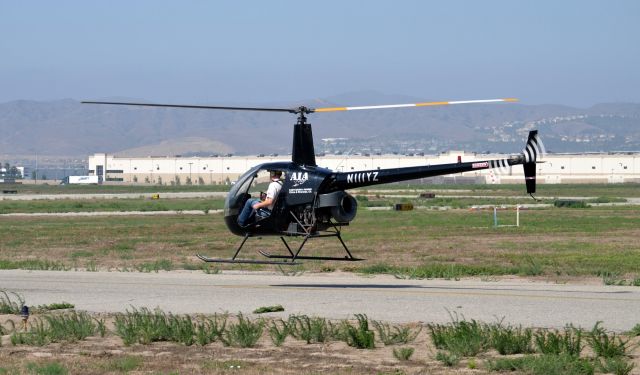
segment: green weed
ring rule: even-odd
[[[87,272],[97,272],[98,270],[98,268],[95,261],[92,260],[88,262],[87,263],[85,267],[85,268]]]
[[[308,344],[312,343],[325,342],[340,336],[339,327],[326,320],[325,318],[315,317],[310,317],[306,315],[293,315],[290,316],[287,324],[291,335],[297,339],[303,340]]]
[[[631,330],[629,333],[630,336],[640,336],[640,324],[636,324]]]
[[[217,314],[214,314],[213,318],[205,318],[196,324],[196,329],[195,333],[196,337],[196,341],[199,345],[203,346],[213,342],[221,340],[226,330],[227,319],[227,315],[218,316]]]
[[[94,318],[94,319],[96,323],[97,330],[100,336],[100,337],[104,338],[106,336],[107,330],[105,320],[103,319]]]
[[[445,366],[450,367],[456,366],[460,361],[460,357],[456,354],[442,351],[438,351],[436,355],[436,360],[442,362]]]
[[[538,276],[544,274],[544,269],[542,265],[532,257],[527,254],[524,259],[526,263],[522,265],[520,273],[526,276]]]
[[[178,342],[188,346],[192,345],[196,341],[209,343],[202,337],[210,335],[209,325],[196,325],[188,315],[179,315],[167,314],[157,308],[153,312],[146,308],[137,310],[133,307],[132,311],[127,310],[125,314],[117,314],[114,319],[115,334],[122,338],[124,344],[128,346],[137,342],[143,344],[148,344],[159,341],[165,341]]]
[[[169,315],[167,323],[169,327],[169,341],[178,342],[190,347],[194,342],[194,336],[196,332],[193,321],[189,315],[179,316],[181,315]]]
[[[231,324],[221,339],[221,340],[225,346],[241,347],[243,348],[254,347],[262,335],[264,327],[264,321],[260,320],[252,321],[241,314],[237,314],[238,322],[234,324]]]
[[[59,315],[50,315],[44,316],[48,326],[46,335],[51,342],[73,342],[84,339],[92,335],[96,332],[96,326],[92,318],[85,312],[78,313],[74,311]]]
[[[146,308],[138,310],[133,307],[132,311],[127,310],[125,313],[116,314],[114,320],[115,334],[122,338],[124,345],[128,346],[137,342],[143,344],[147,344],[157,341],[167,341],[170,336],[169,327],[167,321],[167,317],[165,313],[159,310],[153,312]]]
[[[357,321],[357,326],[355,327],[348,322],[344,322],[343,325],[344,330],[343,332],[346,343],[350,346],[360,349],[373,349],[375,346],[375,333],[369,329],[368,317],[363,314],[355,314]]]
[[[20,345],[43,346],[49,343],[50,341],[48,328],[45,324],[42,319],[32,319],[29,330],[28,332],[20,332],[14,331],[10,338],[12,345]]]
[[[127,373],[134,370],[140,366],[143,362],[140,357],[128,355],[123,357],[114,359],[109,361],[105,366],[105,370],[118,372]]]
[[[273,344],[279,347],[283,344],[287,337],[290,333],[290,327],[288,323],[282,320],[279,320],[279,323],[272,321],[268,329],[269,334]]]
[[[617,375],[626,375],[630,373],[635,366],[635,364],[627,361],[622,357],[616,357],[612,358],[605,358],[602,360],[597,362],[598,369],[604,373],[611,373]]]
[[[21,310],[24,305],[25,301],[23,297],[17,293],[0,290],[0,314],[19,314]]]
[[[39,305],[38,306],[31,308],[32,312],[43,312],[55,310],[72,309],[76,306],[75,305],[70,303],[64,302],[60,302],[62,303],[53,303],[46,305],[47,304]]]
[[[402,347],[400,348],[394,348],[393,350],[393,354],[395,358],[402,361],[406,361],[409,360],[414,353],[415,349],[411,347]]]
[[[508,371],[519,371],[527,374],[536,375],[593,375],[595,371],[593,364],[589,360],[563,354],[561,355],[546,355],[536,356],[528,355],[523,357],[509,358],[499,358],[495,360],[488,360],[486,364],[488,370],[501,372]]]
[[[556,207],[563,208],[589,208],[590,206],[583,200],[555,200],[554,202],[554,206]]]
[[[620,357],[626,355],[627,346],[628,340],[623,340],[619,335],[618,337],[615,333],[609,334],[600,326],[601,322],[598,322],[591,331],[587,339],[589,345],[598,357],[609,358]]]
[[[68,370],[62,365],[56,362],[49,363],[45,364],[38,364],[33,362],[26,365],[26,369],[29,374],[40,375],[64,375],[68,374]]]
[[[373,320],[372,324],[378,334],[378,338],[386,345],[403,344],[407,344],[413,342],[421,331],[421,327],[414,329],[408,326],[392,326],[389,324]]]
[[[45,260],[19,260],[21,261],[1,260],[0,258],[0,269],[14,269],[37,270],[67,271],[71,269],[71,267],[62,262]]]
[[[273,312],[278,312],[285,311],[284,307],[281,305],[276,305],[272,306],[266,306],[260,307],[254,310],[253,313],[255,314],[259,314]]]
[[[582,330],[574,328],[573,326],[566,326],[563,333],[556,330],[540,330],[535,333],[534,340],[537,351],[543,354],[564,354],[577,357],[579,356],[582,350]]]
[[[135,268],[138,272],[150,273],[151,272],[159,272],[160,270],[169,271],[173,270],[173,265],[171,261],[166,259],[163,259],[152,262],[147,262],[136,265]]]
[[[527,328],[507,326],[502,326],[501,323],[490,327],[491,341],[491,346],[497,350],[502,355],[506,355],[526,353],[530,353],[534,351],[531,344],[532,338],[532,328]]]
[[[485,350],[490,346],[491,340],[491,336],[490,331],[487,326],[474,320],[468,321],[455,319],[452,323],[447,325],[435,324],[430,324],[427,326],[431,334],[432,341],[437,349],[443,349],[462,357],[472,357]]]

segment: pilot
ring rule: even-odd
[[[282,187],[282,182],[280,179],[282,175],[282,171],[277,170],[273,170],[269,172],[271,181],[269,185],[265,196],[260,199],[252,198],[247,200],[238,218],[238,224],[242,227],[246,227],[251,223],[250,221],[258,210],[261,212],[267,211],[266,216],[270,215],[271,211],[273,208],[277,197]]]

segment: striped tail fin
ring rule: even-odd
[[[538,135],[538,130],[529,131],[529,134],[526,145],[523,151],[524,159],[523,167],[524,169],[525,181],[528,195],[536,192],[536,161],[540,159],[546,152],[543,144]]]

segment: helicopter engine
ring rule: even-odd
[[[352,196],[344,191],[337,191],[332,193],[319,195],[318,204],[318,208],[329,208],[329,213],[334,220],[340,223],[347,223],[351,221],[355,218],[357,211],[357,200]]]

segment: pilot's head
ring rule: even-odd
[[[282,175],[282,171],[278,170],[272,170],[271,169],[270,174],[271,179],[280,179]]]

